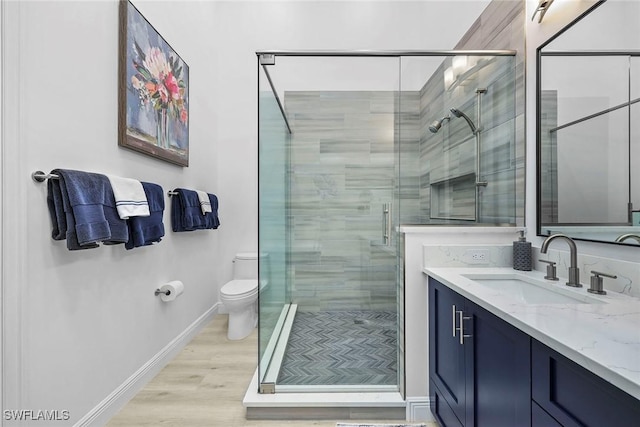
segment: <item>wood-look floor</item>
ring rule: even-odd
[[[193,427],[292,426],[303,427],[312,426],[335,427],[337,421],[278,421],[246,420],[242,400],[256,368],[257,360],[257,330],[247,338],[239,341],[229,341],[226,337],[227,315],[217,315],[193,340],[108,423],[106,427],[160,426]]]

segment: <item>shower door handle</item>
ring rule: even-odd
[[[391,234],[392,226],[391,214],[392,204],[390,203],[385,203],[382,205],[383,211],[383,244],[390,246],[391,244]]]

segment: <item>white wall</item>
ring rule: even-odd
[[[31,171],[65,168],[120,175],[160,184],[166,191],[178,186],[219,192],[221,183],[217,173],[218,143],[214,130],[215,56],[207,33],[215,8],[211,2],[140,2],[139,8],[190,66],[190,168],[183,168],[117,147],[117,112],[118,2],[112,1],[25,1],[4,3],[4,45],[2,194],[3,264],[2,279],[5,312],[4,337],[4,409],[69,410],[70,420],[55,425],[73,425],[217,303],[218,294],[221,232],[206,231],[172,234],[168,208],[164,216],[166,235],[161,244],[127,251],[123,245],[71,252],[66,249],[65,242],[52,241],[45,186],[31,181]],[[152,293],[160,284],[176,279],[184,281],[185,293],[173,303],[163,303]],[[221,219],[231,216],[230,203],[221,198]]]

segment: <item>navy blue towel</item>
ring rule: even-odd
[[[120,219],[116,209],[114,195],[108,178],[104,175],[73,170],[55,169],[50,173],[58,175],[58,179],[48,179],[48,202],[49,210],[52,221],[52,237],[56,240],[67,239],[67,249],[72,250],[86,249],[98,247],[98,241],[107,244],[116,244],[128,241],[128,229],[125,221]]]
[[[199,199],[197,193],[192,190],[178,188],[173,191],[177,194],[172,197],[171,215],[172,229],[175,232],[180,232],[204,229],[216,229],[220,224],[218,217],[218,201],[215,195],[209,194],[209,198],[212,206],[212,211],[203,215]]]
[[[146,217],[130,217],[127,221],[129,232],[129,239],[125,246],[128,250],[137,247],[150,245],[156,242],[160,242],[165,233],[163,221],[163,214],[165,206],[164,197],[164,191],[160,185],[146,182],[141,182],[148,202],[150,212],[150,216]]]
[[[218,199],[216,195],[208,193],[209,198],[211,206],[212,212],[208,213],[205,215],[207,222],[208,228],[215,229],[219,227],[220,223],[218,215]]]

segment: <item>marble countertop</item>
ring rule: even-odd
[[[510,268],[461,268],[424,268],[423,273],[434,278],[468,299],[494,314],[541,342],[640,400],[640,299],[612,292],[602,296],[596,296],[587,292],[587,286],[580,288],[570,288],[564,285],[567,279],[560,278],[560,282],[546,281],[550,287],[557,286],[585,296],[602,300],[604,304],[533,304],[519,303],[505,295],[481,285],[463,276],[463,274],[484,273],[521,273],[544,281],[544,273],[536,271],[526,272],[517,272]]]

